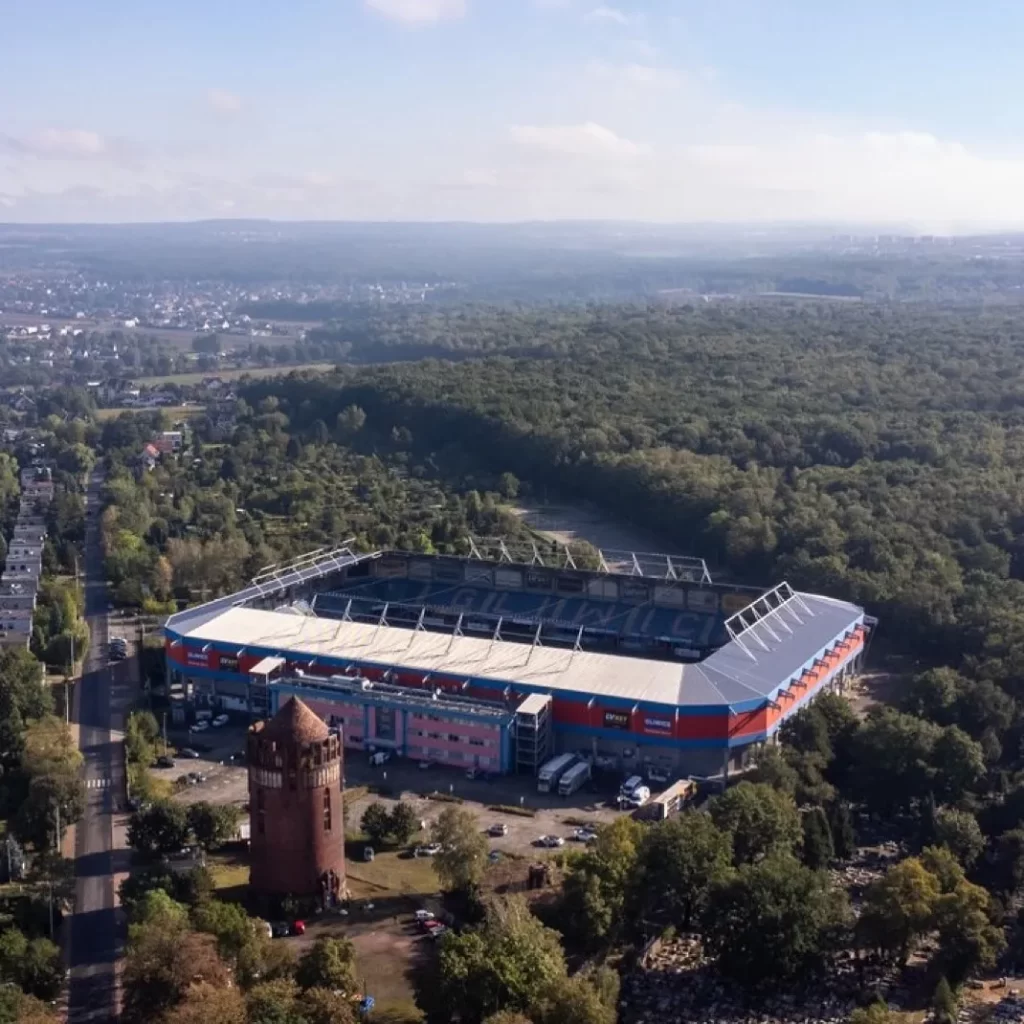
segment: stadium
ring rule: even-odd
[[[824,689],[840,689],[860,670],[874,620],[851,603],[793,590],[785,582],[764,591],[713,581],[703,560],[599,551],[589,568],[578,567],[569,549],[511,550],[499,542],[474,544],[469,558],[388,551],[360,554],[347,547],[323,551],[263,571],[243,590],[170,616],[164,627],[168,684],[196,708],[213,707],[257,717],[271,716],[290,695],[299,696],[331,726],[341,728],[344,746],[491,773],[535,773],[552,753],[579,752],[606,769],[712,776],[735,769],[792,714]]]

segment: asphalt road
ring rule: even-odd
[[[130,666],[126,661],[112,667],[107,665],[108,619],[108,597],[100,546],[98,508],[102,476],[97,469],[90,478],[87,499],[87,524],[84,571],[86,616],[91,636],[90,650],[75,695],[73,708],[79,727],[79,744],[85,760],[83,774],[86,785],[86,810],[76,829],[76,907],[71,921],[69,1015],[70,1024],[116,1020],[115,966],[122,947],[120,915],[115,907],[113,872],[121,868],[126,854],[114,852],[113,813],[116,803],[124,799],[123,759],[119,745],[112,741],[111,730],[128,695]]]

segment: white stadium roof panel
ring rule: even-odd
[[[488,680],[550,692],[566,691],[620,700],[693,707],[751,706],[773,698],[781,687],[838,638],[864,620],[863,610],[849,603],[807,594],[795,594],[786,607],[785,621],[775,612],[700,663],[690,664],[589,651],[578,651],[403,628],[334,620],[238,606],[237,601],[212,604],[181,613],[167,622],[168,632],[183,639],[295,656],[296,661],[321,657],[385,666],[412,672]]]

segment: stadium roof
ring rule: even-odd
[[[167,631],[174,638],[275,654],[291,654],[298,660],[326,658],[449,677],[480,679],[544,691],[569,691],[625,701],[749,710],[771,698],[836,640],[863,620],[864,612],[853,604],[815,595],[793,593],[789,616],[776,613],[775,628],[754,626],[700,663],[690,664],[587,651],[577,651],[395,627],[324,619],[282,611],[268,611],[242,607],[198,608],[168,620]]]

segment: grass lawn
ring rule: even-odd
[[[249,865],[243,851],[233,852],[229,849],[209,853],[206,858],[207,866],[213,876],[215,889],[219,898],[229,900],[244,898],[249,882]]]
[[[134,414],[158,412],[164,412],[173,419],[180,419],[201,416],[205,411],[205,407],[200,405],[191,405],[187,406],[165,406],[153,409],[125,408],[108,408],[96,410],[97,421],[103,422],[115,419],[123,413]]]
[[[381,851],[371,863],[355,858],[349,858],[346,863],[348,886],[354,899],[379,899],[385,897],[430,895],[439,891],[440,885],[430,858],[415,858],[403,852],[393,851]]]
[[[232,380],[247,376],[257,379],[285,375],[292,372],[310,371],[323,372],[332,370],[336,364],[332,363],[310,363],[312,364],[289,365],[259,368],[232,369],[214,370],[157,377],[140,378],[136,383],[140,386],[150,387],[161,384],[177,384],[181,385],[200,384],[205,378],[214,377],[224,380]]]

